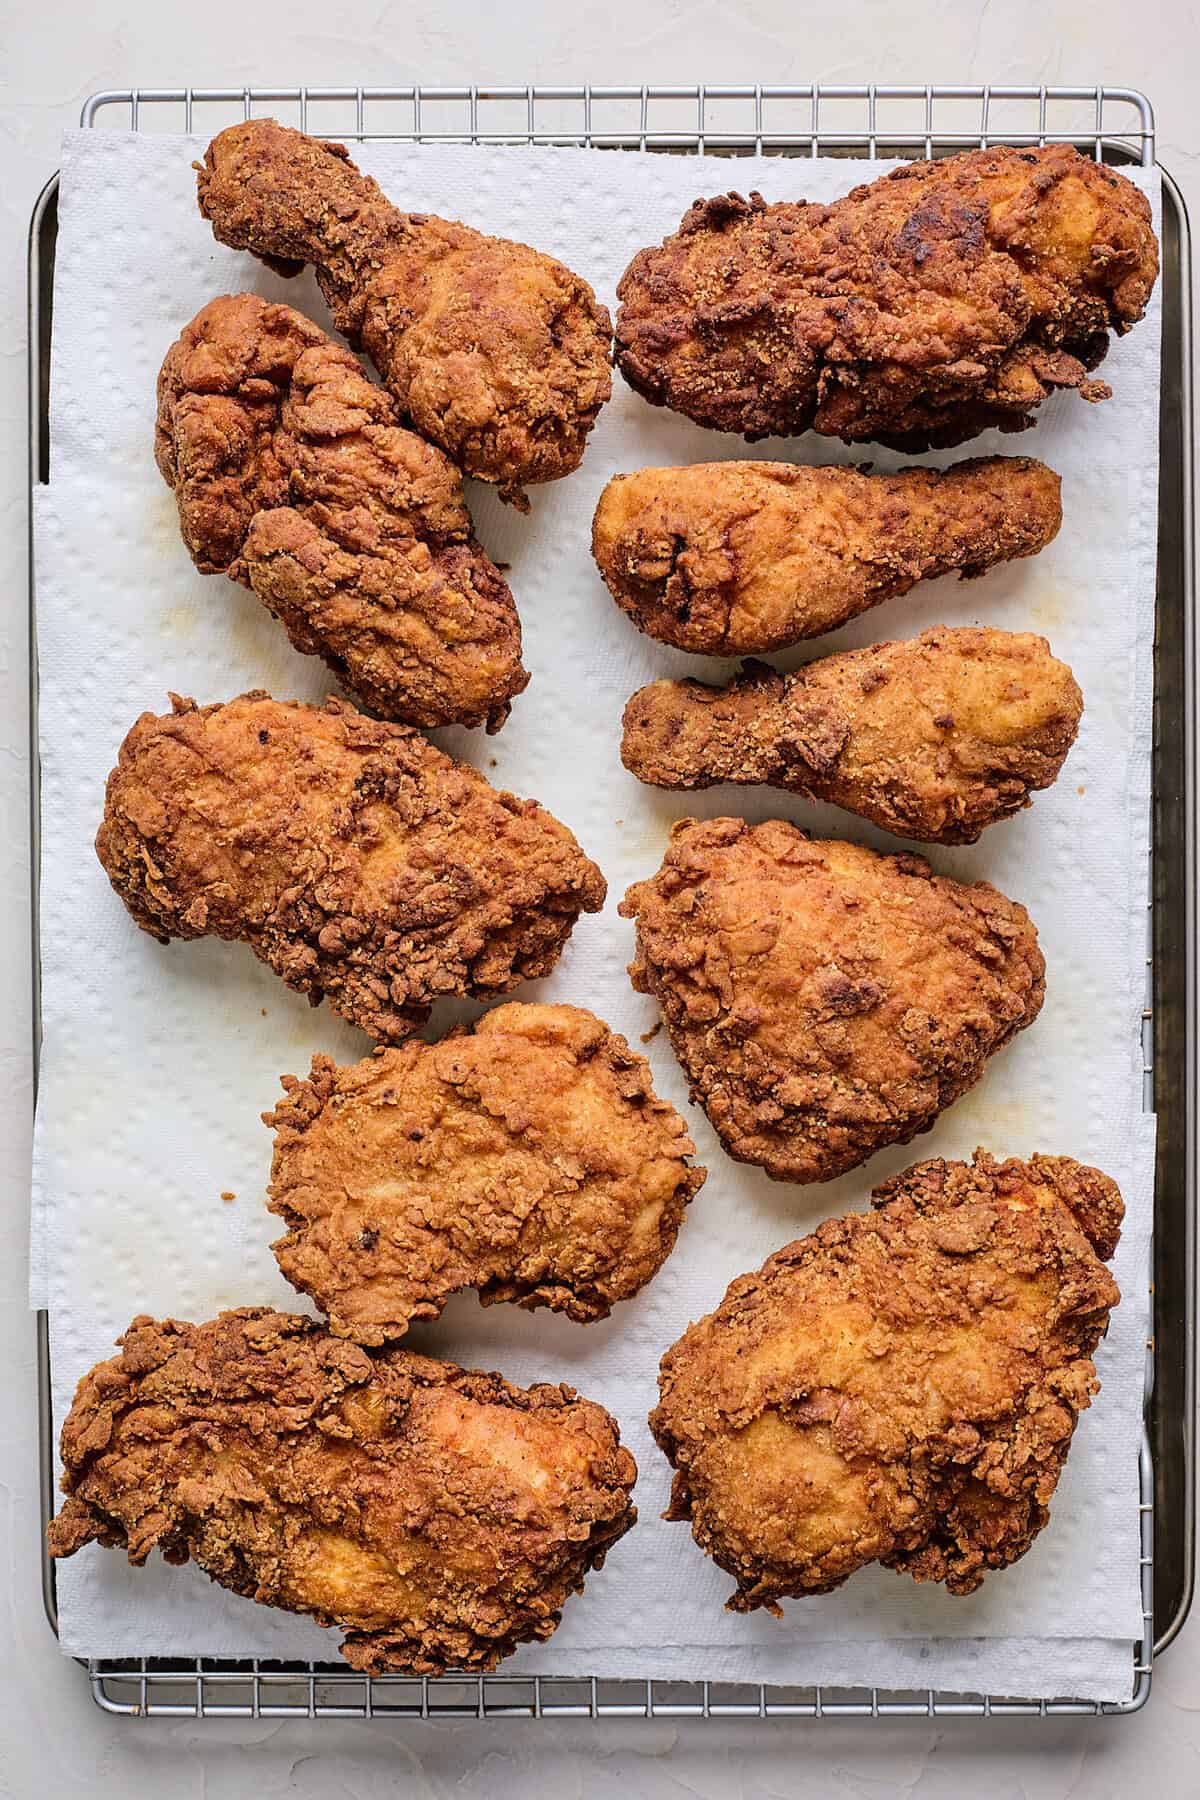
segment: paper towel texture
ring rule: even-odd
[[[677,1250],[650,1288],[598,1326],[458,1298],[412,1345],[527,1381],[564,1378],[612,1409],[639,1464],[639,1522],[567,1611],[555,1639],[504,1666],[525,1672],[845,1683],[1122,1697],[1141,1621],[1137,1496],[1153,1185],[1153,1121],[1142,1118],[1140,1022],[1145,972],[1151,670],[1156,532],[1159,315],[1157,294],[1147,319],[1113,349],[1103,370],[1115,397],[1098,408],[1057,395],[1031,432],[926,459],[1011,451],[1035,453],[1063,474],[1064,527],[1046,553],[968,584],[928,583],[779,664],[947,623],[1041,630],[1078,676],[1087,702],[1080,738],[1056,787],[973,847],[932,853],[939,871],[991,881],[1030,908],[1048,961],[1045,1010],[928,1136],[828,1185],[794,1189],[729,1161],[687,1092],[663,1032],[646,1045],[659,1091],[685,1112],[710,1177],[686,1219]],[[166,347],[214,294],[253,289],[329,322],[310,274],[290,284],[216,242],[196,211],[191,163],[203,141],[94,131],[65,139],[54,304],[51,479],[36,512],[42,802],[43,1049],[35,1152],[32,1301],[50,1308],[56,1425],[80,1376],[139,1311],[199,1319],[238,1303],[304,1307],[280,1277],[268,1246],[280,1227],[263,1209],[271,1139],[257,1116],[318,1049],[346,1062],[367,1053],[366,1038],[290,992],[242,946],[209,941],[160,947],[132,926],[91,846],[119,741],[142,709],[165,710],[169,688],[207,703],[261,685],[282,698],[320,699],[333,685],[321,663],[298,655],[255,597],[226,580],[194,573],[152,455],[155,376]],[[1070,1153],[1118,1179],[1129,1210],[1115,1270],[1125,1296],[1098,1359],[1104,1390],[1081,1421],[1048,1527],[1024,1561],[964,1601],[873,1567],[832,1595],[788,1604],[784,1622],[723,1612],[732,1583],[696,1549],[685,1526],[662,1523],[670,1475],[646,1428],[661,1352],[743,1272],[826,1216],[865,1204],[870,1186],[926,1155],[968,1157],[978,1144],[998,1154]],[[809,437],[749,447],[648,407],[618,379],[578,474],[534,493],[528,518],[471,487],[477,533],[493,559],[510,565],[532,679],[499,737],[445,730],[437,741],[564,819],[610,880],[605,913],[581,921],[556,973],[522,994],[589,1006],[636,1045],[658,1014],[627,982],[634,932],[615,912],[627,885],[658,867],[671,821],[683,815],[777,817],[892,849],[896,843],[839,810],[752,788],[673,796],[641,787],[619,763],[620,711],[633,689],[664,673],[722,680],[735,666],[671,651],[641,636],[608,597],[588,554],[591,511],[611,473],[647,465],[741,456],[902,466],[902,458]],[[832,198],[880,169],[860,162],[700,159],[636,153],[373,143],[354,155],[396,200],[536,244],[588,276],[606,303],[634,250],[667,234],[696,195],[757,186],[768,198]],[[130,1570],[121,1556],[92,1548],[58,1568],[61,1641],[66,1652],[334,1658],[336,1635],[222,1592],[194,1568]],[[435,1017],[435,1032],[479,1009],[460,1005]],[[1157,208],[1157,174],[1134,172]]]

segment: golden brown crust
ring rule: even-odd
[[[730,195],[695,202],[675,235],[637,255],[618,286],[617,361],[626,380],[645,397],[709,426],[756,436],[814,431],[852,441],[874,440],[909,450],[959,443],[988,427],[1021,430],[1048,392],[1073,387],[1089,400],[1105,399],[1110,389],[1086,376],[1104,359],[1110,331],[1124,332],[1141,317],[1158,273],[1158,253],[1148,201],[1125,177],[1063,144],[1033,150],[995,146],[940,160],[905,164],[829,206]]]
[[[874,1191],[874,1212],[831,1219],[732,1284],[715,1312],[691,1327],[663,1358],[653,1434],[676,1469],[669,1518],[690,1520],[696,1541],[738,1582],[730,1609],[778,1611],[781,1598],[827,1592],[872,1560],[964,1595],[1025,1553],[1044,1524],[1078,1416],[1099,1387],[1091,1357],[1121,1296],[1103,1261],[1115,1251],[1123,1207],[1111,1179],[1064,1156],[998,1162],[979,1150],[972,1164],[926,1161]]]
[[[634,988],[657,997],[694,1101],[702,1105],[731,1157],[760,1165],[775,1179],[808,1183],[838,1176],[889,1144],[909,1142],[980,1078],[989,1057],[1036,1017],[1044,997],[1044,963],[1028,913],[986,883],[964,884],[938,876],[916,855],[884,855],[841,841],[814,841],[783,820],[754,826],[727,818],[677,823],[660,872],[628,890],[619,912],[637,920],[637,957],[629,969]]]
[[[548,1639],[559,1622],[562,1605],[637,1518],[629,1499],[637,1471],[608,1412],[564,1386],[517,1387],[500,1378],[394,1349],[372,1355],[299,1316],[246,1307],[198,1325],[138,1317],[121,1340],[122,1353],[83,1376],[61,1434],[65,1503],[47,1532],[52,1556],[69,1556],[90,1541],[124,1549],[138,1565],[157,1547],[169,1563],[196,1562],[218,1584],[266,1604],[306,1613],[347,1633],[341,1655],[356,1669],[435,1676],[449,1667],[484,1672],[523,1642]]]
[[[612,595],[642,631],[662,642],[702,654],[739,655],[777,650],[830,631],[924,579],[954,572],[972,578],[1003,562],[1036,554],[1054,538],[1062,524],[1060,477],[1032,457],[991,457],[966,461],[942,472],[917,468],[886,476],[858,469],[738,461],[644,470],[612,478],[600,497],[593,523],[593,556]]]
[[[529,677],[521,663],[521,627],[510,591],[474,538],[458,472],[443,454],[400,426],[397,408],[387,393],[366,380],[356,359],[293,309],[246,294],[215,299],[192,320],[166,355],[158,379],[156,458],[163,477],[176,494],[183,537],[199,570],[226,573],[251,588],[281,622],[298,651],[321,656],[352,694],[383,717],[429,728],[452,723],[499,728]]]
[[[1077,735],[1083,700],[1069,667],[1053,658],[1044,638],[989,629],[938,626],[911,641],[879,644],[815,661],[790,676],[751,662],[723,689],[688,680],[654,682],[633,695],[625,708],[622,761],[641,781],[670,790],[696,790],[723,783],[763,783],[844,807],[905,838],[949,844],[974,843],[983,829],[1029,805],[1031,793],[1054,782]]]
[[[258,118],[226,129],[210,143],[197,181],[200,210],[221,242],[253,252],[286,274],[312,262],[339,332],[368,352],[413,428],[445,450],[464,472],[499,485],[503,497],[522,503],[524,484],[558,479],[579,465],[590,429],[611,392],[610,358],[611,320],[587,283],[550,256],[433,216],[400,212],[355,166],[344,148]]]
[[[322,1000],[380,1041],[399,1041],[426,1019],[435,1000],[452,996],[495,997],[551,970],[580,912],[601,909],[605,879],[565,827],[537,804],[495,789],[476,771],[444,755],[413,730],[367,718],[337,699],[318,709],[254,692],[204,709],[177,699],[171,715],[143,714],[126,737],[108,784],[96,853],[137,924],[161,941],[211,935],[243,941],[292,987]]]
[[[508,1004],[435,1044],[414,1041],[346,1068],[317,1055],[308,1081],[282,1077],[286,1098],[263,1120],[276,1131],[269,1206],[289,1228],[273,1248],[286,1279],[313,1298],[334,1332],[368,1345],[403,1336],[413,1320],[437,1318],[451,1293],[475,1287],[483,1304],[507,1299],[531,1310],[543,1305],[581,1322],[603,1318],[652,1279],[673,1247],[686,1207],[706,1175],[686,1162],[694,1150],[682,1119],[653,1092],[649,1065],[592,1013],[568,1006]]]

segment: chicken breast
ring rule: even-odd
[[[670,790],[697,790],[723,783],[763,783],[844,807],[905,838],[951,844],[975,842],[983,829],[1029,805],[1032,792],[1052,785],[1077,735],[1083,699],[1069,668],[1053,657],[1043,637],[943,625],[907,642],[886,643],[820,659],[789,676],[753,662],[723,689],[689,680],[653,682],[632,696],[625,709],[622,761],[642,782]]]
[[[306,1082],[283,1076],[286,1098],[263,1120],[276,1131],[269,1205],[289,1229],[273,1248],[286,1279],[315,1300],[335,1333],[372,1345],[403,1336],[412,1320],[437,1318],[451,1293],[475,1287],[483,1304],[509,1300],[529,1309],[546,1306],[581,1322],[599,1319],[650,1281],[673,1248],[685,1208],[706,1175],[688,1164],[694,1148],[676,1111],[654,1094],[648,1063],[591,1013],[569,1006],[508,1004],[435,1044],[414,1041],[343,1069],[319,1055]]]
[[[690,1521],[695,1541],[737,1582],[729,1609],[780,1612],[780,1599],[828,1592],[872,1560],[962,1596],[1025,1554],[1044,1525],[1079,1415],[1099,1388],[1091,1358],[1121,1295],[1105,1264],[1115,1252],[1124,1207],[1115,1182],[1065,1156],[1000,1162],[978,1150],[972,1165],[938,1160],[919,1164],[874,1191],[872,1212],[831,1219],[732,1284],[715,1312],[691,1327],[663,1358],[652,1430],[676,1471],[668,1518]]]
[[[851,442],[872,440],[910,451],[962,442],[988,428],[1023,429],[1047,395],[1065,387],[1097,402],[1111,391],[1090,375],[1107,353],[1110,332],[1125,333],[1143,315],[1159,269],[1149,201],[1127,177],[1064,144],[1022,149],[996,145],[951,157],[904,164],[828,206],[731,194],[696,202],[673,236],[637,254],[618,286],[617,361],[628,383],[647,398],[705,425],[754,437],[811,430]]]
[[[886,1145],[909,1142],[982,1076],[988,1058],[1037,1017],[1044,997],[1044,961],[1027,912],[984,882],[969,885],[938,876],[916,855],[884,855],[840,841],[815,841],[782,820],[752,827],[739,818],[678,822],[659,873],[629,889],[619,911],[637,922],[637,956],[629,971],[635,988],[657,997],[694,1101],[700,1102],[731,1157],[762,1166],[774,1179],[808,1183],[827,1180],[857,1166]]]
[[[139,1565],[157,1548],[169,1563],[195,1562],[219,1585],[265,1604],[305,1614],[346,1633],[341,1655],[356,1669],[422,1675],[489,1670],[522,1643],[550,1638],[566,1601],[637,1518],[630,1497],[637,1471],[608,1412],[564,1386],[517,1387],[500,1378],[394,1349],[372,1355],[299,1316],[245,1307],[199,1325],[138,1317],[121,1340],[121,1354],[84,1375],[61,1433],[65,1502],[47,1532],[52,1556],[69,1557],[91,1541],[122,1549]]]
[[[924,579],[953,573],[972,578],[1003,562],[1036,554],[1057,535],[1062,519],[1059,476],[1035,459],[992,457],[962,463],[947,470],[908,469],[891,476],[856,469],[736,461],[651,470],[614,478],[602,493],[593,521],[593,555],[611,594],[642,631],[662,642],[693,652],[726,656],[775,651],[833,630]]]
[[[580,912],[601,909],[607,884],[568,829],[537,804],[495,789],[475,770],[441,753],[413,730],[367,718],[336,699],[319,708],[280,701],[258,690],[227,703],[204,707],[176,698],[171,715],[143,714],[128,733],[108,782],[96,853],[136,923],[159,940],[213,936],[243,941],[289,985],[321,1001],[380,1041],[401,1040],[427,1019],[434,1001],[451,996],[494,997],[552,969]]]

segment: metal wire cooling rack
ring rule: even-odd
[[[586,147],[771,154],[933,156],[996,142],[1023,144],[1071,143],[1092,149],[1095,157],[1154,162],[1154,121],[1148,99],[1130,88],[1102,87],[877,85],[841,86],[570,86],[337,88],[333,87],[149,88],[101,91],[84,103],[82,125],[138,130],[215,132],[230,122],[266,111],[305,130],[362,141],[376,138],[479,143],[570,144]]]
[[[1128,88],[964,85],[577,86],[131,88],[95,93],[82,108],[83,127],[210,135],[235,120],[267,113],[314,133],[345,139],[572,145],[683,154],[935,157],[996,142],[1024,145],[1068,142],[1109,163],[1154,164],[1154,119],[1148,99]],[[1155,1231],[1162,1232],[1164,1189],[1175,1197],[1168,1219],[1179,1242],[1155,1286],[1155,1335],[1147,1346],[1146,1413],[1173,1460],[1173,1582],[1171,1616],[1158,1647],[1177,1632],[1190,1600],[1192,1571],[1191,1444],[1195,1150],[1193,1027],[1195,1023],[1194,653],[1191,562],[1189,269],[1186,214],[1174,188],[1176,299],[1171,307],[1178,374],[1163,403],[1178,435],[1160,503],[1160,555],[1174,572],[1173,609],[1165,614],[1160,566],[1158,653],[1169,656],[1164,677],[1156,664],[1154,838],[1160,875],[1149,888],[1146,1006],[1143,1015],[1145,1106],[1171,1127],[1170,1155],[1160,1155]],[[227,1718],[846,1718],[1048,1717],[1132,1714],[1148,1699],[1154,1653],[1155,1510],[1164,1484],[1148,1432],[1138,1461],[1143,1634],[1135,1648],[1133,1696],[1121,1703],[916,1692],[539,1676],[367,1677],[337,1665],[138,1658],[88,1664],[92,1696],[106,1711],[150,1717]],[[47,478],[46,396],[56,180],[38,200],[30,239],[31,481]],[[45,1315],[38,1315],[43,1503],[47,1518],[54,1505],[48,1333]],[[1152,1413],[1167,1375],[1179,1430],[1171,1437]],[[44,1590],[51,1623],[55,1620],[53,1565],[43,1560]],[[38,832],[36,716],[34,730],[34,838]],[[1171,796],[1159,793],[1164,751]]]

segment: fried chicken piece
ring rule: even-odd
[[[1060,477],[1032,458],[992,457],[967,461],[943,472],[918,468],[887,476],[858,469],[734,461],[642,471],[612,478],[600,497],[593,523],[593,556],[612,595],[643,633],[680,649],[723,656],[775,651],[837,628],[889,598],[908,592],[918,581],[958,571],[964,579],[977,576],[999,563],[1034,555],[1054,539],[1061,525]]]
[[[122,1353],[84,1375],[62,1430],[63,1489],[68,1497],[47,1532],[52,1556],[69,1556],[91,1541],[125,1550],[138,1565],[157,1547],[169,1563],[195,1562],[221,1587],[344,1630],[343,1656],[352,1668],[436,1676],[449,1667],[486,1672],[523,1642],[546,1640],[559,1624],[562,1605],[637,1518],[630,1497],[637,1470],[609,1413],[565,1386],[518,1387],[499,1377],[394,1349],[372,1355],[304,1317],[245,1307],[199,1325],[138,1317],[121,1340]]]
[[[409,728],[371,720],[336,698],[319,707],[276,701],[260,690],[206,708],[173,696],[172,715],[143,714],[128,733],[109,781],[96,853],[136,923],[161,942],[210,936],[242,940],[290,986],[333,1009],[380,1041],[401,1040],[428,1018],[433,1002],[449,996],[494,997],[552,969],[579,914],[602,908],[607,884],[566,827],[537,804],[494,789],[477,771],[446,756]]]
[[[1065,1156],[1001,1162],[978,1150],[972,1165],[936,1160],[918,1164],[872,1193],[874,1212],[831,1219],[731,1285],[716,1312],[693,1325],[664,1357],[651,1429],[676,1470],[668,1519],[691,1521],[694,1539],[737,1583],[730,1610],[780,1612],[779,1599],[830,1591],[872,1560],[963,1595],[1025,1553],[1044,1524],[1079,1414],[1099,1387],[1091,1358],[1121,1294],[1104,1264],[1115,1252],[1124,1208],[1115,1182]]]
[[[1069,668],[1052,656],[1045,638],[996,630],[940,626],[908,642],[885,643],[822,659],[786,677],[761,663],[750,663],[722,690],[691,680],[658,680],[633,695],[625,708],[622,762],[648,785],[677,790],[704,789],[724,782],[763,783],[844,807],[903,837],[947,844],[974,843],[984,828],[1030,805],[1030,792],[1052,785],[1076,737],[1083,699]]]
[[[959,443],[990,427],[1021,430],[1049,392],[1068,387],[1092,402],[1109,396],[1108,386],[1087,376],[1105,357],[1111,330],[1121,335],[1142,317],[1158,273],[1158,252],[1148,200],[1127,178],[1065,144],[1034,149],[994,146],[943,159],[903,165],[828,206],[730,195],[695,202],[675,235],[637,255],[618,285],[617,360],[628,383],[646,397],[706,425],[755,437],[813,431],[849,442],[872,440],[909,450]]]
[[[386,392],[366,380],[356,358],[297,312],[249,293],[215,299],[194,318],[168,352],[158,378],[156,461],[166,483],[175,491],[184,541],[202,573],[223,572],[253,590],[284,626],[298,651],[320,656],[350,691],[384,717],[420,726],[504,724],[511,698],[526,686],[519,618],[509,589],[474,537],[459,474],[447,457],[399,425],[398,409]]]
[[[796,827],[778,820],[752,827],[738,818],[676,823],[663,865],[655,876],[630,888],[619,911],[637,920],[637,956],[629,971],[635,990],[656,996],[690,1087],[733,1159],[761,1165],[772,1178],[803,1183],[826,1181],[858,1165],[886,1145],[909,1142],[982,1076],[987,1059],[1036,1018],[1044,998],[1044,961],[1027,911],[985,883],[966,884],[934,875],[926,861],[912,854],[882,855],[849,842],[811,840]]]
[[[481,1304],[510,1300],[530,1310],[543,1305],[581,1322],[603,1318],[652,1279],[674,1246],[685,1208],[706,1177],[686,1161],[694,1151],[682,1118],[654,1094],[648,1063],[593,1014],[570,1006],[508,1004],[435,1044],[414,1041],[344,1069],[317,1055],[308,1081],[283,1076],[286,1098],[263,1119],[276,1133],[269,1206],[289,1228],[273,1248],[286,1279],[313,1298],[335,1333],[372,1346],[404,1335],[413,1320],[437,1318],[451,1293],[478,1288]]]
[[[523,485],[557,479],[578,467],[590,429],[610,393],[611,320],[588,284],[550,256],[437,217],[399,211],[351,161],[344,146],[311,137],[264,118],[233,125],[213,139],[198,170],[198,204],[219,242],[254,253],[285,276],[311,263],[339,331],[370,355],[410,423],[472,476],[499,485],[502,497],[524,505]]]

